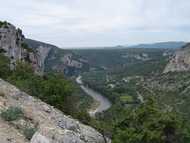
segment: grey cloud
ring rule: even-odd
[[[188,40],[188,33],[190,29],[188,25],[190,25],[190,15],[189,11],[190,7],[190,0],[116,0],[50,0],[17,0],[16,4],[11,0],[1,1],[3,6],[0,10],[0,20],[7,20],[22,28],[25,33],[28,37],[44,41],[50,42],[63,47],[72,46],[92,46],[126,44],[144,42],[148,42],[174,40]]]

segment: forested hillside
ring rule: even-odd
[[[87,58],[90,64],[90,71],[82,74],[84,83],[102,94],[112,101],[113,104],[111,108],[103,113],[97,115],[98,120],[104,125],[103,132],[107,135],[113,137],[113,142],[120,143],[127,143],[142,142],[146,143],[159,142],[164,142],[173,143],[171,142],[181,143],[189,141],[189,128],[187,124],[189,123],[188,119],[189,115],[188,96],[188,73],[177,73],[173,73],[163,74],[164,69],[177,49],[135,49],[115,49],[79,50],[74,50],[74,52]]]

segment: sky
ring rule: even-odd
[[[104,46],[127,45],[142,43],[149,43],[167,41],[190,41],[190,0],[15,0],[17,1],[9,0],[0,0],[1,4],[0,9],[0,20],[4,21],[5,20],[22,29],[25,37],[54,44],[60,47],[89,47]]]

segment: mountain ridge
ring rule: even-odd
[[[180,42],[176,41],[169,41],[167,42],[162,42],[148,43],[135,45],[129,46],[126,47],[130,48],[180,48],[186,44],[188,42],[178,41]]]

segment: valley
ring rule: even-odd
[[[95,117],[96,112],[97,113],[100,113],[110,108],[111,106],[111,102],[105,97],[99,93],[95,91],[87,86],[84,85],[82,81],[82,77],[80,76],[79,75],[76,79],[76,81],[80,86],[83,91],[88,95],[92,97],[94,99],[94,103],[95,104],[91,105],[91,110],[90,108],[88,112],[91,117]]]
[[[190,63],[183,63],[183,55],[180,55],[179,63],[176,59],[176,63],[171,63],[174,58],[178,59],[178,55],[174,56],[176,52],[180,53],[180,48],[184,49],[188,49],[188,45],[176,49],[160,48],[153,49],[145,48],[135,49],[137,48],[114,49],[110,49],[72,50],[74,54],[78,54],[83,57],[84,56],[88,61],[90,66],[88,71],[81,74],[83,77],[83,83],[102,94],[112,102],[112,106],[108,109],[101,113],[96,113],[96,118],[100,121],[104,123],[104,128],[106,128],[105,134],[108,134],[108,136],[114,132],[114,125],[119,123],[125,120],[130,112],[138,108],[145,103],[151,98],[156,101],[157,106],[164,112],[176,112],[177,116],[180,116],[186,120],[190,117],[188,104],[189,102],[189,73],[186,71],[178,73],[179,69],[184,70],[184,68],[180,64],[186,65],[187,69],[189,64]],[[187,51],[184,51],[184,56],[186,59]],[[179,68],[174,71],[175,67]],[[168,73],[165,73],[167,68]],[[168,67],[172,67],[169,70]],[[174,64],[178,64],[177,66]]]
[[[110,47],[99,49],[77,49],[65,50],[53,45],[25,38],[20,29],[16,29],[11,23],[3,22],[0,28],[0,34],[3,38],[0,41],[0,107],[0,126],[11,129],[10,135],[16,140],[22,140],[22,143],[26,142],[37,143],[47,141],[44,143],[54,143],[55,141],[67,143],[73,142],[80,143],[106,143],[110,142],[117,143],[176,143],[188,143],[190,140],[190,128],[189,124],[190,110],[190,99],[189,95],[190,91],[190,73],[189,75],[190,64],[189,53],[190,45],[185,43],[177,42],[157,43],[155,48],[133,47]],[[18,133],[21,137],[16,137],[14,133]],[[10,140],[7,135],[3,140]],[[7,129],[2,129],[0,135]],[[161,47],[167,45],[165,48]],[[167,48],[174,46],[174,48]]]

